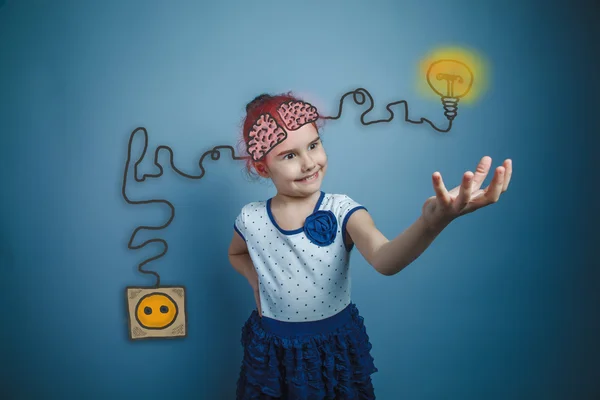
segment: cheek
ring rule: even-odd
[[[299,173],[299,168],[296,163],[287,163],[286,165],[281,167],[278,172],[279,172],[279,176],[286,179],[296,179]]]
[[[267,168],[266,172],[268,172],[271,179],[276,180],[286,177],[289,173],[289,163],[281,162],[277,161],[270,161],[271,160],[267,161]]]
[[[327,155],[323,148],[321,147],[319,150],[318,156],[317,160],[324,164],[327,162]]]

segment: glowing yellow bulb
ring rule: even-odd
[[[449,59],[434,61],[430,66],[427,72],[427,81],[430,87],[441,97],[445,112],[443,113],[449,121],[453,120],[457,114],[459,99],[468,93],[472,86],[473,82],[473,74],[467,65],[457,60]]]
[[[445,97],[458,99],[466,95],[471,89],[473,82],[473,74],[467,65],[457,60],[447,59],[433,62],[430,66],[427,73],[427,81],[430,87],[441,97]]]
[[[473,102],[485,91],[487,83],[486,70],[488,69],[483,59],[474,52],[459,47],[450,47],[437,49],[429,53],[421,62],[419,70],[418,88],[420,93],[428,97],[435,96],[441,98],[445,111],[445,115],[450,121],[456,117],[459,100],[466,103]]]

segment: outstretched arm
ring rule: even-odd
[[[479,189],[488,173],[491,165],[491,157],[483,157],[477,168],[475,174],[467,171],[463,176],[462,184],[448,192],[445,187],[440,174],[436,172],[432,175],[433,184],[436,195],[429,198],[423,206],[421,216],[407,229],[391,241],[386,238],[376,227],[369,213],[365,210],[356,211],[349,219],[346,228],[349,235],[359,251],[367,261],[381,274],[390,276],[399,272],[422,254],[442,231],[456,218],[498,201],[501,194],[507,190],[512,173],[512,160],[506,160],[503,166],[497,168],[491,183],[485,190]]]
[[[359,251],[367,261],[371,265],[380,273],[387,276],[394,275],[410,264],[425,251],[443,229],[442,225],[432,229],[427,225],[423,217],[419,217],[413,224],[391,241],[386,238],[376,227],[373,220],[368,212],[363,209],[352,214],[346,226],[347,231]]]

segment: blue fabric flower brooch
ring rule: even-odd
[[[336,216],[329,210],[319,210],[310,215],[306,218],[303,230],[308,239],[314,244],[321,246],[327,246],[333,243],[337,234],[338,225]]]

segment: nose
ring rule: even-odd
[[[306,153],[302,159],[302,168],[303,172],[306,172],[312,170],[314,167],[315,169],[316,164],[310,155],[307,154]]]

